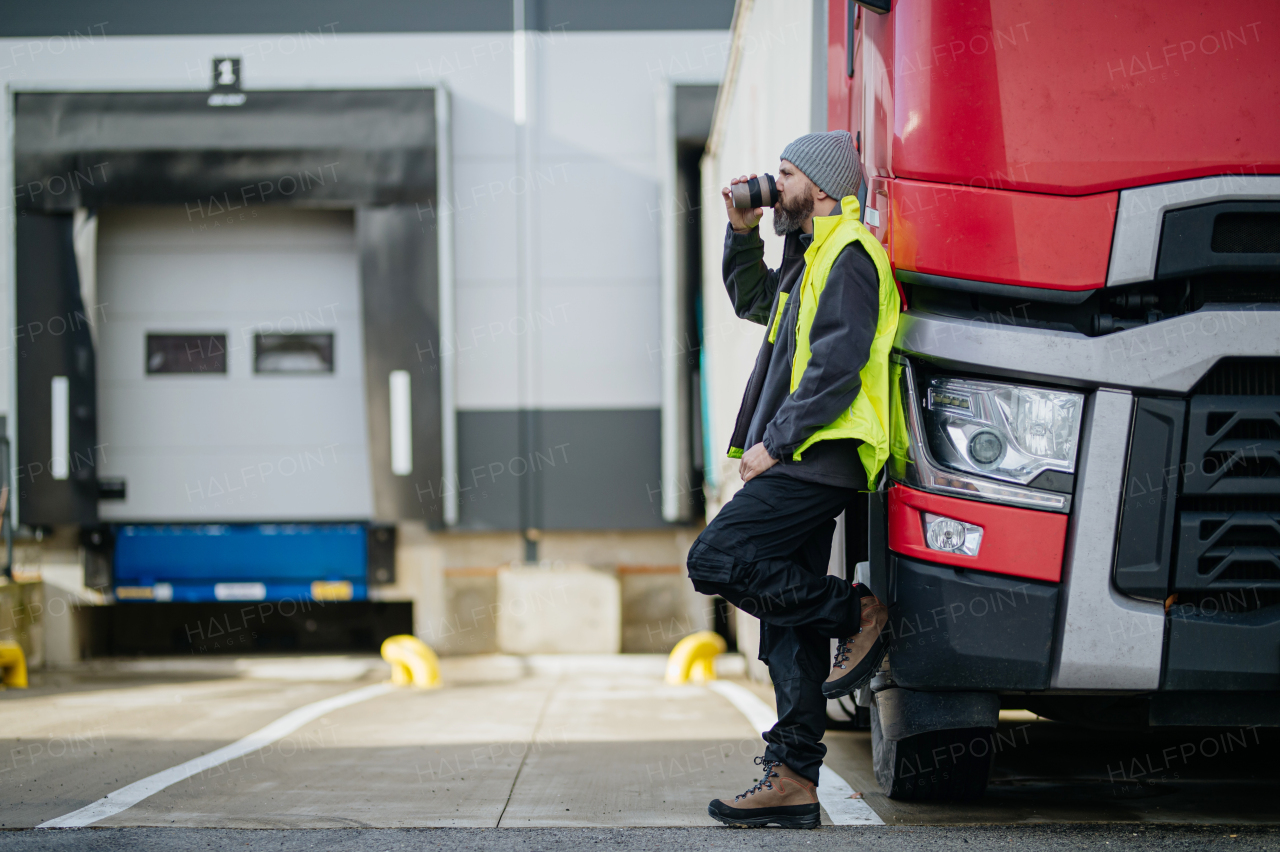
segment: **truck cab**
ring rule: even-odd
[[[1111,728],[1272,726],[1280,724],[1280,117],[1280,55],[1265,45],[1275,15],[1261,2],[1143,4],[832,0],[828,7],[828,127],[853,133],[867,180],[861,200],[864,223],[888,250],[905,305],[895,348],[891,459],[882,486],[870,496],[861,576],[890,607],[890,651],[882,670],[856,700],[870,712],[877,778],[895,798],[966,798],[985,788],[999,709],[1025,709],[1050,719]]]

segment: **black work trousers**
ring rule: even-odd
[[[830,637],[844,638],[859,631],[861,587],[827,573],[836,518],[856,494],[856,490],[800,480],[771,470],[747,482],[700,535],[688,554],[687,570],[697,592],[720,596],[761,621],[760,660],[767,664],[775,690],[779,720],[764,736],[767,759],[780,761],[816,785],[826,748],[821,742],[826,726],[825,701],[820,688],[830,671]]]

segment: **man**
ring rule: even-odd
[[[860,223],[857,193],[862,178],[850,134],[840,131],[801,136],[783,150],[777,181],[779,200],[772,215],[775,232],[785,238],[782,262],[777,271],[766,268],[758,226],[764,210],[735,210],[728,187],[722,190],[729,220],[723,263],[723,279],[738,316],[766,326],[766,334],[736,422],[729,455],[739,458],[744,485],[701,534],[688,555],[688,572],[698,592],[722,597],[761,620],[760,659],[769,666],[780,720],[767,734],[759,783],[731,800],[713,800],[708,813],[725,824],[743,826],[818,827],[821,818],[816,792],[824,749],[825,699],[846,695],[868,682],[884,658],[887,609],[863,586],[827,574],[835,520],[857,491],[871,489],[888,454],[888,361],[901,304],[883,247]],[[828,669],[829,638],[839,639],[834,665]]]

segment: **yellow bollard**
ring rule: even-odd
[[[392,683],[398,686],[412,685],[421,688],[432,688],[440,686],[439,660],[432,649],[415,636],[403,634],[390,637],[381,645],[381,655],[392,667]]]
[[[714,661],[718,654],[725,652],[727,647],[724,639],[716,633],[709,631],[699,631],[680,640],[669,655],[665,678],[666,683],[672,685],[685,684],[691,680],[696,683],[703,683],[716,679]]]
[[[28,684],[27,669],[24,652],[18,642],[8,641],[0,641],[0,673],[2,673],[2,682],[4,687],[27,688]]]

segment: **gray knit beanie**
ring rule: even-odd
[[[850,133],[842,130],[823,133],[812,133],[797,138],[786,147],[779,158],[791,162],[827,195],[837,199],[856,194],[861,182],[861,172]]]

